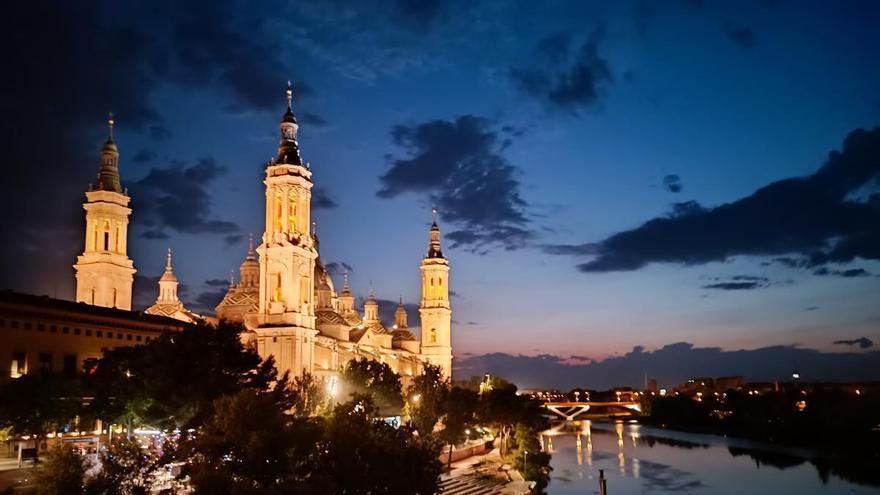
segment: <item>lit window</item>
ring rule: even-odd
[[[13,353],[11,362],[10,371],[10,377],[17,378],[27,373],[26,358],[26,354],[22,352]]]
[[[429,337],[430,343],[434,344],[437,343],[437,333],[436,329],[432,328],[429,333]]]
[[[104,235],[104,239],[103,250],[108,252],[110,243],[110,222],[105,219],[103,229]]]
[[[275,231],[279,233],[282,229],[282,224],[283,220],[282,215],[282,197],[280,193],[276,193],[274,197],[275,215]]]
[[[273,301],[278,302],[282,301],[282,288],[281,273],[275,273],[273,279],[274,277],[273,284]]]
[[[293,232],[297,232],[297,198],[294,192],[291,191],[288,196],[288,231]]]

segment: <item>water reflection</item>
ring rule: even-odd
[[[615,495],[662,493],[699,493],[704,494],[761,493],[791,494],[880,493],[880,483],[869,478],[878,476],[867,469],[843,469],[832,460],[816,460],[804,456],[804,451],[778,448],[750,441],[661,430],[633,423],[597,423],[586,420],[556,424],[541,435],[541,447],[552,454],[553,477],[548,492],[555,495],[593,493],[598,490],[598,470],[603,469],[609,479],[609,492]],[[776,475],[783,469],[792,473],[785,476]]]

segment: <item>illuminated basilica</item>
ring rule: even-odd
[[[311,220],[312,170],[302,159],[297,139],[298,125],[292,109],[292,90],[287,88],[287,108],[280,124],[280,141],[277,156],[267,164],[265,172],[265,229],[256,249],[251,238],[237,284],[231,282],[227,293],[216,309],[218,319],[242,323],[245,328],[242,338],[246,345],[253,346],[264,359],[272,355],[280,372],[289,371],[292,377],[308,373],[330,380],[346,361],[363,357],[387,363],[404,378],[419,374],[425,362],[439,366],[447,377],[451,376],[452,362],[451,337],[451,309],[449,299],[449,264],[441,249],[441,236],[436,221],[431,224],[427,252],[421,263],[420,339],[408,328],[408,315],[401,301],[396,310],[393,324],[388,326],[379,319],[379,307],[371,289],[361,311],[357,308],[355,295],[351,292],[346,273],[340,293],[320,257],[319,242]],[[117,147],[113,140],[111,117],[110,134],[104,146],[98,180],[86,194],[86,245],[75,266],[77,284],[76,299],[91,305],[131,310],[134,264],[126,254],[130,197],[120,184]],[[145,313],[191,322],[202,317],[186,309],[177,294],[178,279],[173,275],[170,249],[156,302]]]

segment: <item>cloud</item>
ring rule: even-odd
[[[862,349],[868,349],[874,346],[873,341],[865,337],[860,337],[860,338],[849,340],[838,340],[833,342],[833,344],[838,345],[845,345],[852,346],[856,345]]]
[[[131,185],[132,195],[132,208],[138,212],[140,225],[146,226],[152,231],[162,231],[168,228],[184,233],[234,234],[240,231],[239,226],[232,222],[211,218],[211,198],[209,193],[212,183],[225,172],[225,168],[221,166],[212,158],[203,158],[188,166],[181,163],[172,164],[165,168],[153,167],[144,178]]]
[[[846,263],[859,259],[880,260],[880,209],[871,201],[850,200],[847,195],[880,178],[880,127],[869,131],[855,130],[847,136],[840,151],[831,152],[825,163],[813,174],[774,182],[739,200],[712,208],[703,207],[693,202],[677,203],[672,214],[655,218],[634,229],[620,232],[596,243],[598,255],[577,267],[584,272],[600,272],[637,270],[651,263],[671,263],[693,265],[723,261],[737,255],[776,256],[779,263],[794,266],[800,265],[814,267],[830,263]]]
[[[537,43],[535,60],[538,65],[526,67],[509,67],[508,75],[515,86],[526,94],[539,100],[550,108],[576,115],[583,109],[597,104],[604,89],[612,80],[608,62],[598,52],[599,45],[604,33],[604,29],[597,29],[590,36],[575,52],[569,53],[571,40],[567,35],[555,34],[541,40]]]
[[[502,135],[512,131],[496,130],[488,119],[472,115],[465,115],[452,120],[436,120],[418,124],[393,126],[391,133],[393,142],[407,151],[407,157],[389,156],[390,167],[380,178],[381,187],[376,195],[382,198],[393,198],[404,193],[426,193],[431,204],[438,207],[443,220],[451,222],[462,229],[445,234],[454,246],[464,246],[476,251],[495,246],[511,249],[521,248],[532,235],[526,213],[528,205],[521,195],[518,168],[509,163],[499,150],[503,142]]]
[[[573,245],[567,244],[545,244],[540,246],[542,251],[546,253],[546,254],[559,255],[582,256],[595,255],[599,253],[599,248],[597,244],[591,243],[586,243],[584,244]]]
[[[209,279],[204,282],[204,284],[210,287],[221,287],[228,288],[229,284],[229,280],[219,279]]]
[[[155,151],[147,149],[141,149],[132,157],[132,161],[136,163],[142,163],[152,161],[156,159],[157,155]]]
[[[682,191],[683,187],[681,180],[679,175],[675,174],[672,174],[664,176],[663,181],[663,185],[666,190],[673,193],[678,193]]]
[[[754,33],[752,29],[744,27],[736,27],[729,23],[725,23],[722,27],[722,31],[732,42],[741,47],[746,49],[754,47],[756,43]]]
[[[225,296],[228,290],[228,287],[222,287],[206,291],[205,291],[197,295],[195,299],[190,304],[189,309],[201,314],[213,314],[216,307]]]
[[[276,5],[256,5],[232,13],[239,3],[227,0],[178,3],[161,1],[142,4],[101,0],[94,2],[59,2],[37,0],[6,5],[0,42],[5,48],[3,66],[13,68],[14,76],[0,79],[0,102],[5,117],[0,122],[0,148],[3,152],[5,186],[0,208],[11,212],[19,204],[30,204],[6,221],[0,257],[0,278],[19,290],[36,292],[60,283],[68,286],[62,293],[72,294],[73,277],[63,277],[81,246],[81,230],[70,226],[82,223],[82,210],[77,207],[99,167],[99,151],[106,132],[103,121],[108,111],[114,111],[120,131],[139,133],[157,142],[168,138],[172,133],[153,96],[159,86],[186,90],[208,90],[220,93],[230,106],[252,109],[277,108],[278,93],[291,67],[281,57],[282,39],[289,30],[278,26],[280,16],[263,14]],[[131,186],[130,167],[135,153],[120,141],[122,186]],[[38,183],[49,201],[32,202],[32,185]],[[39,148],[44,164],[33,168],[34,150]]]
[[[707,289],[712,289],[732,291],[743,290],[750,290],[769,287],[771,285],[770,281],[767,277],[746,275],[738,275],[729,278],[729,280],[721,281],[703,285],[702,288]],[[716,276],[715,280],[719,280]]]
[[[696,347],[691,343],[681,342],[650,351],[638,346],[624,355],[586,363],[572,363],[570,359],[549,355],[529,356],[498,353],[479,355],[455,360],[455,374],[460,377],[481,376],[486,373],[504,377],[524,388],[559,388],[565,390],[577,387],[607,389],[616,386],[642,386],[646,372],[649,378],[656,378],[661,386],[670,387],[697,376],[722,376],[745,375],[746,380],[765,381],[784,380],[791,375],[791,363],[796,363],[804,380],[867,381],[880,379],[880,351],[854,352],[826,352],[792,346],[771,346],[748,350],[724,350],[713,347]]]
[[[349,264],[345,262],[331,262],[324,265],[330,275],[334,278],[341,277],[346,271],[350,274],[354,272],[353,267]]]
[[[312,199],[311,204],[313,209],[332,209],[338,207],[338,203],[332,199],[326,189],[320,186],[314,186],[312,189]]]
[[[865,269],[859,268],[840,270],[836,270],[825,267],[820,267],[813,271],[813,275],[824,276],[838,276],[846,278],[866,277],[871,275]]]
[[[330,125],[328,121],[322,117],[312,112],[306,111],[302,111],[304,112],[299,112],[298,119],[302,124],[306,124],[310,127],[326,127]]]

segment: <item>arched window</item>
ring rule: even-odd
[[[117,290],[115,287],[113,290],[113,296],[112,307],[117,307]]]
[[[99,234],[98,221],[93,219],[92,224],[92,235],[93,237],[92,250],[97,250],[99,245]]]
[[[309,298],[309,292],[308,288],[309,284],[309,280],[308,277],[300,277],[300,300],[302,305],[304,306],[308,304],[310,299]]]
[[[288,195],[288,232],[297,232],[297,197],[294,191],[290,191]]]
[[[273,292],[273,301],[278,302],[282,301],[282,290],[281,273],[274,273],[273,282],[274,289]]]
[[[283,223],[282,210],[283,206],[282,201],[282,196],[280,192],[277,192],[274,197],[275,217],[275,232],[281,232]]]
[[[103,250],[108,252],[110,243],[110,222],[105,219],[103,227]]]
[[[429,333],[429,340],[431,344],[436,344],[437,342],[437,333],[436,329],[432,328]]]
[[[120,241],[122,229],[121,223],[116,221],[115,249],[115,252],[119,253],[120,251],[121,253],[120,246]]]

